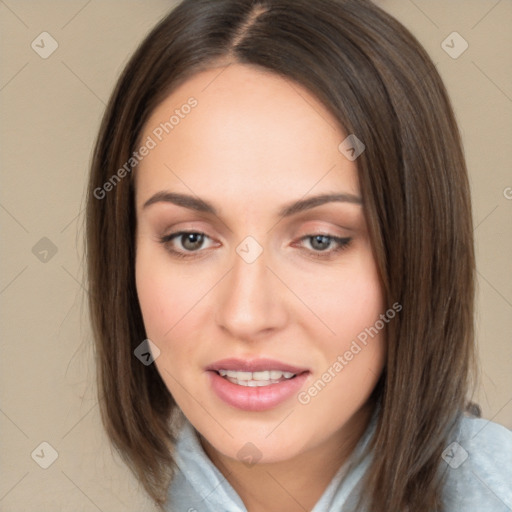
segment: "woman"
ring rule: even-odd
[[[473,321],[474,263],[469,185],[459,135],[447,94],[434,65],[414,37],[394,19],[368,1],[314,0],[185,0],[157,25],[128,63],[108,106],[96,146],[89,185],[87,240],[91,318],[95,332],[103,420],[110,438],[162,510],[232,511],[369,510],[401,511],[508,510],[511,506],[511,433],[497,424],[466,416],[474,371]]]

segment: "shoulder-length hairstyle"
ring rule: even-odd
[[[264,68],[308,89],[326,106],[347,134],[355,134],[367,147],[356,161],[370,236],[387,305],[399,302],[404,309],[387,327],[387,364],[375,391],[382,406],[372,444],[373,460],[365,476],[363,493],[371,510],[423,512],[442,509],[441,456],[460,417],[464,413],[475,373],[473,312],[474,294],[474,257],[470,192],[460,136],[448,95],[434,64],[414,36],[391,16],[367,0],[184,0],[150,32],[127,64],[108,104],[94,151],[88,188],[86,241],[91,319],[96,346],[99,392],[103,422],[111,440],[155,502],[163,506],[174,470],[173,447],[177,438],[169,420],[177,406],[153,364],[145,367],[132,353],[146,336],[135,285],[135,248],[134,171],[118,172],[131,158],[144,125],[153,111],[168,94],[198,71],[240,63]]]

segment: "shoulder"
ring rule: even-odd
[[[447,512],[458,510],[471,511],[480,511],[484,510],[510,512],[512,508],[512,431],[494,422],[479,418],[462,417],[455,432],[443,453],[441,468],[446,478],[445,491],[445,503]]]

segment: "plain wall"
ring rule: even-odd
[[[160,0],[0,1],[2,71],[0,82],[2,186],[0,204],[0,219],[3,235],[0,282],[2,345],[0,392],[1,464],[0,511],[130,511],[153,510],[133,477],[111,451],[100,422],[94,382],[94,368],[83,281],[83,199],[91,151],[105,105],[121,70],[138,43],[175,2]],[[471,179],[478,264],[477,332],[481,362],[481,380],[475,400],[481,405],[484,417],[512,428],[512,172],[512,30],[512,5],[511,1],[457,0],[381,0],[376,2],[402,21],[426,47],[448,87],[462,132]],[[458,58],[452,58],[440,45],[454,30],[470,45]],[[52,47],[46,35],[44,50],[38,36],[46,30],[56,41],[59,48],[45,60],[30,46],[39,40],[39,53]],[[34,461],[51,458],[51,450],[40,443],[48,442],[59,456],[48,469],[43,469]],[[461,49],[461,39],[447,38],[452,53]]]

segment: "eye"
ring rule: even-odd
[[[199,232],[188,232],[182,231],[163,236],[159,242],[166,246],[167,250],[178,257],[186,258],[192,256],[201,249],[206,239],[210,239],[205,233]],[[174,244],[177,239],[182,249],[175,249]]]
[[[345,237],[338,237],[333,235],[323,234],[311,234],[303,236],[300,240],[303,242],[308,241],[312,249],[307,251],[314,257],[327,259],[339,252],[347,248],[351,242],[353,238]]]
[[[164,245],[171,254],[179,258],[188,258],[197,256],[201,249],[205,249],[204,244],[207,239],[211,239],[205,233],[180,231],[160,238],[160,243]],[[302,246],[307,240],[311,248],[306,250],[312,258],[327,259],[331,258],[337,253],[348,247],[352,239],[325,234],[311,234],[303,236],[300,240]],[[181,247],[176,248],[176,240]]]

